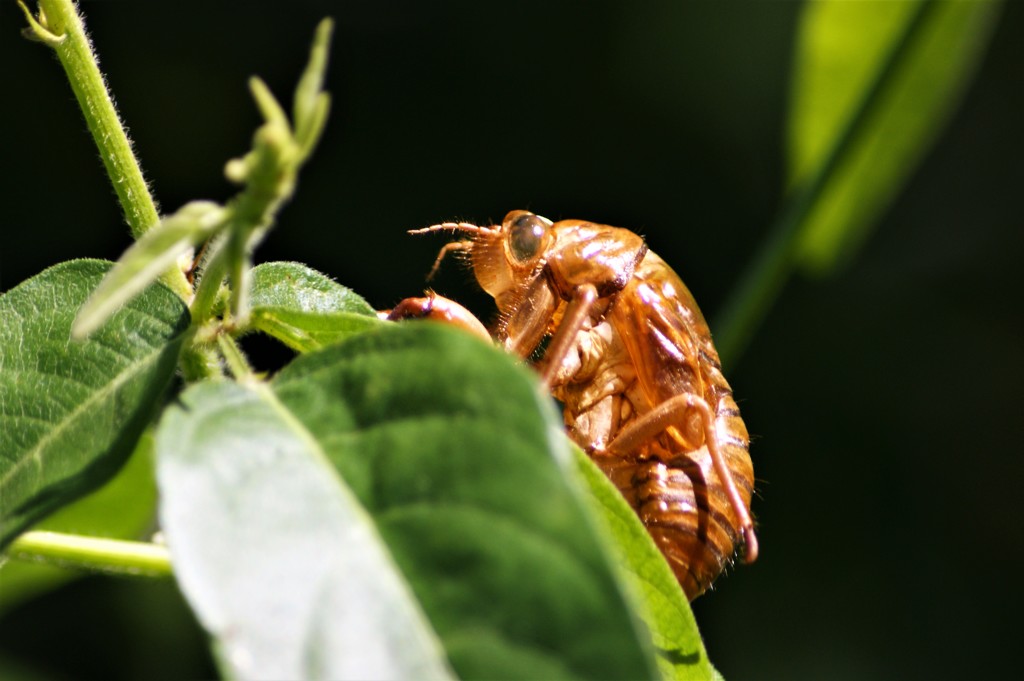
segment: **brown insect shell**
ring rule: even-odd
[[[711,399],[706,393],[707,383],[703,374],[697,337],[708,339],[705,350],[717,363],[717,355],[710,343],[710,331],[690,292],[676,274],[653,251],[648,253],[619,297],[630,303],[615,305],[607,314],[608,321],[617,329],[637,374],[639,389],[631,394],[631,402],[638,411],[645,412],[678,395],[691,394]],[[694,413],[688,421],[669,428],[666,435],[680,442],[684,449],[699,447],[703,442],[703,434],[699,420]],[[712,409],[717,406],[712,399]]]
[[[743,508],[749,508],[753,479],[747,432],[720,366],[707,325],[692,295],[678,277],[636,234],[624,229],[575,220],[552,223],[525,211],[512,211],[499,226],[462,228],[473,237],[460,251],[469,253],[478,282],[495,300],[502,315],[496,338],[517,355],[528,358],[546,334],[557,330],[567,306],[584,284],[594,285],[599,297],[591,308],[586,331],[577,335],[578,362],[567,362],[552,384],[553,394],[563,403],[567,428],[578,444],[594,452],[595,460],[638,513],[673,568],[689,599],[701,594],[722,571],[743,531],[711,461],[698,413],[684,414],[682,420],[631,451],[605,456],[599,451],[632,421],[678,395],[693,395],[704,399],[715,413],[714,428],[726,465],[739,488]],[[525,216],[536,219],[526,240],[512,245],[514,223]],[[577,381],[577,370],[587,375]]]
[[[647,251],[647,247],[642,238],[629,230],[577,220],[562,220],[552,227],[555,237],[547,259],[547,267],[554,285],[564,300],[570,300],[578,286],[585,284],[594,284],[600,297],[604,297],[622,290],[632,277],[635,270]]]
[[[471,252],[474,273],[481,287],[494,298],[501,315],[496,335],[507,349],[526,357],[551,330],[551,321],[564,301],[571,300],[580,284],[593,284],[602,298],[624,288],[648,249],[642,238],[628,230],[579,220],[565,220],[554,223],[535,215],[547,227],[535,256],[525,261],[517,260],[510,244],[513,223],[524,216],[534,216],[527,211],[518,210],[508,213],[502,225],[476,235]]]

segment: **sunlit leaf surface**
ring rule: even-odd
[[[348,336],[379,325],[375,310],[357,294],[320,273],[301,264],[286,262],[273,262],[259,265],[252,270],[251,326],[275,338],[293,349],[303,353],[334,343]]]

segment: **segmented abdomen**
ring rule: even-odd
[[[634,509],[669,563],[688,599],[692,600],[705,591],[729,563],[740,541],[739,521],[730,504],[705,446],[692,451],[670,453],[655,442],[633,455],[613,457],[595,456],[595,461],[621,492]],[[720,445],[729,469],[748,508],[752,492],[753,476],[747,445],[747,434],[730,395],[722,399],[716,422]]]
[[[692,600],[705,591],[730,563],[742,537],[739,519],[728,499],[724,486],[716,472],[706,445],[687,449],[679,439],[663,434],[626,455],[593,457],[633,507],[669,563],[688,598]],[[750,508],[753,484],[753,471],[749,450],[749,437],[728,383],[722,374],[719,361],[708,334],[697,340],[698,364],[703,386],[702,397],[710,406],[715,416],[714,435],[746,508]]]

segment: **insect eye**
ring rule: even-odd
[[[509,233],[509,244],[512,255],[516,261],[521,263],[526,262],[534,258],[539,254],[543,241],[548,229],[548,224],[544,219],[532,214],[527,213],[520,216],[512,222]]]

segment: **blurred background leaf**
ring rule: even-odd
[[[811,0],[802,13],[797,41],[787,134],[789,187],[797,193],[830,163],[836,164],[800,228],[797,259],[808,271],[822,273],[853,256],[951,116],[984,53],[1002,3],[996,1],[919,0],[908,2],[851,2],[836,0]],[[848,133],[852,138],[839,159],[829,159]]]
[[[792,271],[799,265],[820,274],[832,268],[841,257],[849,259],[899,190],[951,112],[987,43],[1000,4],[996,1],[918,0],[900,3],[846,2],[839,0],[812,0],[802,5],[790,90],[788,195],[756,255],[739,280],[714,325],[723,366],[730,367],[740,357],[779,298]]]

